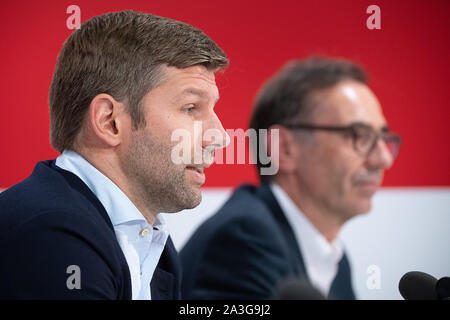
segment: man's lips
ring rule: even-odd
[[[189,169],[195,170],[199,172],[199,173],[203,173],[204,169],[210,167],[212,163],[204,162],[203,162],[199,164],[192,164],[186,165],[186,168]]]
[[[186,166],[186,169],[200,185],[204,184],[206,178],[204,172],[203,172],[205,167],[203,166]]]
[[[363,180],[361,181],[357,181],[356,184],[358,186],[373,188],[379,188],[381,184],[381,182],[377,180]]]
[[[380,187],[382,183],[383,177],[382,173],[376,173],[372,174],[362,174],[354,177],[353,182],[354,185],[357,186],[372,188],[378,188]]]
[[[204,168],[203,166],[187,166],[186,169],[189,169],[194,170],[202,174],[203,174]]]

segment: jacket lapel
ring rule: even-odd
[[[152,278],[150,286],[151,292],[151,300],[170,300],[174,299],[176,300],[181,299],[181,263],[179,262],[179,258],[170,236],[169,235],[166,244]]]
[[[350,266],[349,262],[345,254],[340,261],[338,267],[338,271],[336,276],[332,283],[328,299],[351,300],[355,300],[356,298],[352,286]]]
[[[304,263],[301,254],[301,252],[296,239],[294,233],[277,201],[270,188],[268,184],[262,184],[257,190],[257,195],[266,205],[278,224],[278,226],[285,238],[288,247],[291,254],[289,255],[291,265],[294,269],[295,273],[302,276],[306,276],[306,271]]]

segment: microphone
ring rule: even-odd
[[[405,300],[450,300],[450,277],[445,277],[438,280],[434,277],[426,273],[417,271],[412,271],[405,274],[399,281],[399,289],[400,293]]]
[[[445,300],[450,300],[450,277],[443,277],[437,281],[436,288],[437,294],[440,299]]]
[[[436,287],[437,279],[430,275],[422,272],[416,271],[412,271],[407,273],[400,279],[399,284],[399,289],[400,293],[405,300],[437,300],[438,298],[436,291]]]
[[[326,300],[326,298],[315,288],[308,282],[304,280],[297,278],[288,278],[279,282],[277,286],[275,295],[277,299],[284,300]]]

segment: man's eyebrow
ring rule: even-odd
[[[372,128],[372,130],[374,129],[369,123],[357,121],[358,122],[353,122],[352,125],[356,125],[363,126],[368,128]],[[381,132],[386,132],[384,133],[390,132],[390,130],[387,124],[384,124],[380,129]]]
[[[210,98],[209,97],[207,93],[205,91],[194,88],[187,88],[181,91],[183,92],[180,93],[180,97],[187,95],[195,95],[200,97],[201,98],[206,100]],[[220,97],[218,96],[214,102],[214,105],[218,101]]]

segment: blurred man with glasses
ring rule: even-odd
[[[366,74],[360,67],[348,61],[320,58],[312,58],[307,60],[290,62],[263,87],[256,100],[250,123],[252,129],[279,130],[279,148],[271,149],[271,134],[267,134],[267,140],[254,145],[269,151],[276,150],[277,154],[269,154],[278,171],[274,176],[260,175],[261,186],[241,185],[220,210],[197,230],[181,252],[184,271],[183,293],[185,298],[228,299],[261,299],[274,297],[275,290],[282,280],[291,277],[302,278],[330,299],[356,299],[352,286],[350,265],[338,235],[345,222],[356,216],[370,211],[372,198],[382,182],[384,171],[392,166],[400,145],[400,137],[390,131],[378,100],[367,84]],[[264,165],[258,162],[258,173]]]

